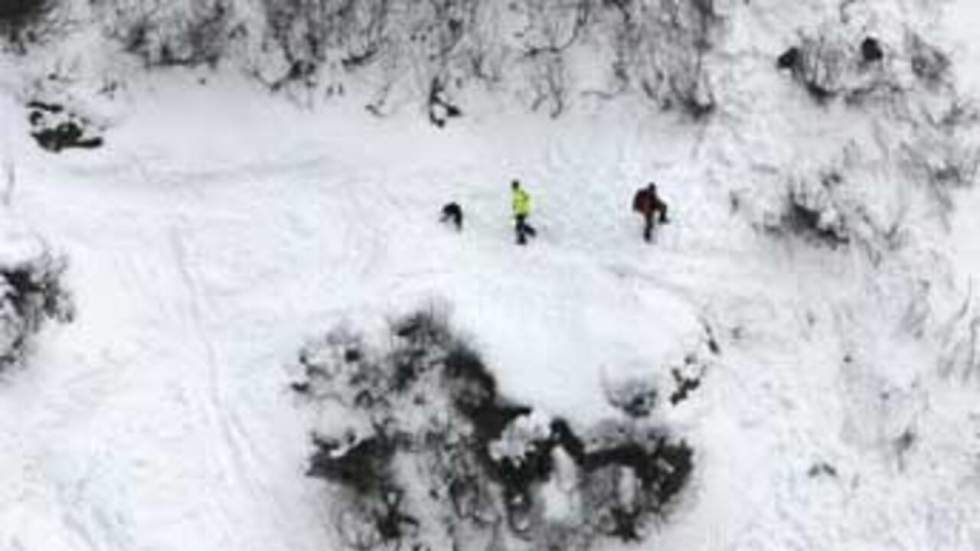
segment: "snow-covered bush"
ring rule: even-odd
[[[845,216],[838,201],[835,188],[842,183],[841,175],[834,173],[829,173],[820,178],[818,182],[808,179],[798,180],[791,183],[788,189],[787,206],[781,225],[793,233],[814,238],[834,246],[850,242],[849,229]]]
[[[831,39],[824,35],[819,35],[814,37],[803,35],[799,45],[793,47],[781,54],[777,62],[779,68],[790,70],[794,79],[818,102],[825,102],[839,95],[845,87],[843,81],[846,69],[851,57],[846,45]]]
[[[794,79],[817,103],[825,103],[836,98],[842,98],[850,104],[860,104],[871,98],[888,97],[905,92],[911,85],[892,64],[893,51],[898,49],[892,47],[879,37],[867,34],[865,27],[833,20],[811,30],[799,32],[799,42],[783,52],[777,59],[777,67],[782,70],[788,70]]]
[[[889,130],[876,132],[874,139],[878,149],[859,151],[857,156],[874,172],[873,164],[884,165],[898,158],[901,174],[886,174],[888,186],[897,194],[906,193],[907,184],[923,190],[946,227],[954,205],[952,192],[973,185],[980,165],[980,146],[975,138],[979,116],[976,108],[959,93],[951,76],[951,59],[939,48],[929,43],[913,30],[904,28],[880,29],[882,36],[867,34],[874,18],[869,16],[863,20],[833,18],[813,30],[801,31],[799,42],[778,58],[777,66],[790,71],[794,79],[817,101],[823,103],[839,98],[856,110],[864,110],[878,127]],[[869,214],[869,202],[853,197],[861,191],[854,181],[839,185],[814,185],[824,177],[803,176],[790,186],[787,210],[774,217],[768,225],[772,228],[793,229],[795,233],[806,232],[827,242],[842,244],[854,237],[854,231],[863,226],[863,243],[893,239],[897,234],[892,220],[882,223]],[[834,168],[824,172],[846,175],[848,171]],[[865,173],[872,182],[883,176]]]
[[[812,244],[826,245],[833,249],[845,246],[856,246],[875,264],[879,263],[886,252],[898,250],[905,242],[903,223],[908,207],[901,194],[887,200],[878,197],[878,204],[864,195],[868,192],[858,175],[853,174],[846,178],[844,167],[835,166],[810,173],[800,173],[783,176],[784,188],[781,194],[747,203],[740,197],[735,203],[748,212],[756,228],[774,236],[791,236]]]
[[[421,2],[413,0],[100,0],[87,3],[68,3],[59,18],[40,16],[39,21],[56,20],[82,33],[95,24],[106,42],[93,44],[93,36],[78,37],[107,54],[128,53],[149,66],[213,66],[221,62],[242,69],[272,89],[304,102],[356,93],[370,112],[384,116],[405,105],[421,105],[433,124],[441,126],[466,111],[466,102],[483,92],[508,95],[529,108],[557,117],[583,96],[606,98],[625,93],[646,97],[656,109],[678,109],[696,118],[714,111],[715,101],[708,57],[722,20],[713,0],[635,0],[628,2],[602,0],[485,2],[478,0],[441,0]],[[125,56],[103,55],[99,63],[128,69]],[[74,63],[73,53],[63,52]]]
[[[47,16],[56,0],[47,0],[31,11],[33,21],[58,21],[63,33],[91,30],[89,21],[98,26],[109,47],[81,38],[95,50],[127,52],[149,66],[193,66],[223,63],[243,69],[274,90],[304,102],[348,94],[353,88],[371,113],[384,116],[406,105],[420,105],[433,125],[442,126],[464,113],[473,95],[485,92],[510,95],[527,107],[557,117],[582,97],[607,97],[627,93],[649,98],[656,109],[677,109],[699,118],[715,110],[715,100],[707,57],[721,20],[713,0],[639,0],[619,3],[605,0],[486,2],[475,0],[442,0],[422,3],[411,0],[206,0],[104,0],[70,4],[57,18]],[[124,56],[102,55],[93,81],[112,73],[113,86],[118,86],[116,75],[130,71]],[[78,63],[74,52],[63,52],[68,66]]]
[[[622,21],[615,31],[615,66],[621,69],[619,74],[621,78],[635,82],[646,96],[665,109],[679,107],[697,119],[712,112],[716,106],[705,57],[712,45],[714,32],[720,21],[713,0],[673,0],[666,2],[606,2],[621,14]]]
[[[0,369],[21,362],[28,350],[31,337],[38,333],[49,320],[68,322],[74,317],[74,307],[70,296],[62,283],[62,277],[66,268],[66,260],[55,256],[41,246],[28,248],[5,250],[0,260]]]
[[[453,333],[445,321],[427,312],[394,322],[390,336],[373,345],[347,330],[338,330],[306,346],[299,356],[305,379],[293,387],[316,404],[320,413],[309,474],[329,481],[338,498],[334,522],[339,537],[350,549],[486,549],[492,544],[512,549],[548,549],[558,545],[585,550],[605,538],[640,539],[656,515],[664,515],[685,485],[694,463],[691,448],[671,437],[666,429],[624,418],[581,428],[500,396],[494,378],[478,353]]]
[[[388,112],[392,95],[405,88],[419,98],[427,98],[430,118],[434,124],[442,125],[448,117],[459,115],[459,111],[447,94],[461,75],[453,74],[465,67],[464,73],[481,71],[472,51],[478,41],[477,18],[478,10],[485,12],[493,8],[474,0],[445,0],[437,2],[409,2],[402,0],[371,0],[363,2],[351,2],[347,0],[292,0],[284,2],[263,0],[266,20],[261,57],[252,71],[275,90],[297,85],[312,89],[324,87],[328,96],[345,93],[347,76],[361,73],[372,76],[376,83],[370,93],[373,97],[367,107],[377,115]]]
[[[265,75],[274,91],[293,82],[312,87],[318,84],[317,74],[324,66],[345,69],[351,69],[374,62],[385,42],[385,29],[388,19],[389,2],[370,0],[363,2],[352,2],[344,0],[289,0],[285,1],[263,0],[266,22],[263,50],[281,61],[271,69],[279,74]],[[341,85],[336,92],[344,93]]]
[[[96,7],[96,14],[101,20],[107,35],[119,42],[123,50],[140,58],[149,66],[162,65],[216,65],[225,54],[230,42],[239,34],[245,32],[243,27],[236,25],[235,3],[230,0],[212,0],[185,3],[166,0],[105,0]]]
[[[53,24],[48,18],[57,5],[57,0],[4,0],[0,5],[0,42],[14,51],[20,53],[24,53],[30,45],[38,43],[50,37],[58,26]]]
[[[858,21],[849,18],[828,20],[814,28],[799,31],[798,41],[778,56],[776,63],[777,68],[788,71],[796,82],[807,91],[814,100],[822,104],[839,97],[851,105],[860,105],[873,98],[890,99],[903,96],[915,88],[918,82],[933,87],[947,80],[950,64],[948,57],[911,30],[886,32],[882,29],[884,35],[869,34],[869,27],[874,29],[875,18],[870,16]]]

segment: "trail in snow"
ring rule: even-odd
[[[472,215],[465,234],[453,235],[435,222],[440,196],[422,183],[450,180],[464,173],[437,158],[430,168],[377,170],[376,166],[392,162],[380,156],[354,165],[307,161],[187,174],[144,161],[135,172],[111,160],[89,163],[76,156],[57,169],[35,165],[36,183],[18,193],[15,209],[39,232],[60,243],[72,257],[82,317],[55,340],[34,377],[57,377],[71,371],[72,356],[122,355],[108,379],[122,382],[132,391],[93,397],[92,424],[84,430],[67,418],[49,427],[39,441],[54,441],[85,433],[101,446],[121,447],[113,457],[95,456],[80,442],[67,453],[73,463],[103,465],[113,480],[72,470],[48,476],[86,481],[85,489],[65,503],[62,522],[48,516],[51,530],[18,529],[17,540],[36,541],[47,533],[78,534],[84,544],[65,536],[65,548],[119,548],[143,545],[170,548],[191,535],[205,548],[314,548],[317,538],[281,539],[281,533],[311,534],[302,524],[322,527],[327,517],[317,514],[315,485],[302,478],[307,443],[301,414],[289,405],[285,366],[300,343],[347,318],[356,323],[443,298],[453,303],[458,321],[502,365],[524,365],[511,376],[501,372],[504,388],[568,415],[579,415],[600,397],[599,373],[639,354],[670,353],[675,335],[698,331],[695,302],[651,278],[629,282],[596,262],[597,253],[610,266],[633,266],[636,273],[668,251],[640,243],[638,220],[612,221],[585,233],[575,228],[594,213],[578,211],[568,189],[595,205],[620,198],[593,192],[581,179],[526,178],[542,208],[536,217],[548,236],[524,250],[512,246],[505,179],[454,186]],[[614,323],[629,314],[643,331],[619,336]],[[21,415],[17,431],[38,431],[28,415]],[[621,245],[604,252],[597,245],[603,234]],[[547,285],[557,272],[570,277],[566,284]],[[517,351],[500,345],[514,339],[528,344]],[[118,525],[102,526],[106,506]],[[512,304],[529,314],[517,323]],[[602,339],[593,347],[581,348],[582,339]],[[651,306],[660,314],[651,320],[643,312]],[[649,296],[650,288],[662,288],[660,300]],[[105,500],[106,484],[120,484]],[[531,380],[520,374],[526,369],[539,374]],[[79,396],[66,396],[68,402],[85,403]],[[297,502],[309,509],[297,515]],[[568,373],[578,373],[570,387]],[[129,543],[108,541],[123,536]]]
[[[63,479],[81,483],[53,518],[25,501],[7,501],[47,520],[44,529],[21,528],[15,537],[26,546],[56,534],[79,534],[57,540],[66,548],[172,548],[191,537],[202,548],[313,549],[325,542],[328,517],[312,483],[302,477],[307,452],[303,416],[289,401],[286,370],[299,343],[345,319],[364,324],[441,297],[453,304],[455,321],[471,333],[496,367],[505,391],[555,413],[586,419],[603,413],[600,375],[642,361],[652,365],[684,352],[683,343],[700,331],[699,315],[720,316],[725,326],[743,325],[753,348],[726,350],[728,367],[707,375],[705,400],[676,416],[701,448],[703,478],[686,514],[699,513],[734,532],[712,541],[763,548],[832,546],[831,536],[799,541],[810,530],[798,513],[831,505],[795,495],[791,485],[806,481],[789,472],[754,469],[776,449],[786,456],[775,464],[807,471],[799,454],[825,446],[812,440],[826,424],[814,421],[837,409],[834,373],[800,371],[792,362],[809,363],[794,346],[797,317],[783,307],[799,290],[792,278],[773,278],[806,258],[773,256],[770,244],[709,214],[705,224],[687,209],[721,212],[720,202],[687,193],[692,187],[664,184],[679,212],[655,248],[639,240],[640,223],[626,208],[634,181],[590,173],[569,149],[583,146],[572,141],[544,149],[549,168],[525,178],[540,207],[534,217],[547,236],[523,250],[512,245],[505,179],[478,181],[436,192],[424,185],[471,173],[472,166],[454,169],[441,158],[402,174],[392,159],[363,160],[356,165],[322,162],[176,176],[147,164],[141,172],[166,185],[148,187],[113,163],[81,169],[68,165],[18,194],[17,208],[38,230],[69,249],[84,317],[51,342],[32,378],[58,378],[72,371],[72,356],[121,356],[108,380],[122,381],[130,391],[63,399],[78,408],[89,402],[91,423],[82,429],[73,415],[40,427],[27,413],[13,430],[34,441],[58,441],[84,434],[106,452],[96,453],[77,441],[65,455],[88,469],[60,469],[43,476],[38,488]],[[461,194],[473,221],[460,236],[434,222],[441,198]],[[717,545],[691,533],[701,522],[689,519],[664,534],[665,542],[700,541],[708,549]],[[853,491],[842,481],[825,499],[842,500]],[[804,270],[809,285],[832,287]],[[514,165],[537,167],[535,159],[521,158]],[[787,328],[774,334],[752,332],[783,325]],[[739,242],[741,251],[709,245]],[[23,452],[46,463],[44,451]],[[824,397],[800,410],[799,400]],[[599,177],[609,180],[609,190],[594,184]]]

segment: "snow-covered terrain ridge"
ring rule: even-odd
[[[249,40],[237,41],[216,67],[158,67],[159,58],[129,58],[84,1],[67,5],[81,21],[29,52],[0,54],[0,157],[4,246],[23,260],[24,227],[68,265],[60,281],[72,293],[73,323],[44,325],[24,363],[0,373],[0,550],[339,550],[335,488],[306,474],[314,451],[309,434],[344,422],[289,389],[302,375],[296,356],[305,344],[341,326],[384,344],[390,320],[435,305],[480,353],[504,396],[583,431],[624,414],[611,404],[610,391],[626,384],[655,384],[660,394],[648,422],[667,428],[695,450],[692,477],[644,542],[622,548],[725,550],[971,550],[980,548],[980,424],[976,286],[980,197],[974,187],[978,130],[972,100],[980,89],[980,10],[973,1],[714,1],[718,15],[694,98],[710,89],[713,111],[661,110],[672,89],[646,94],[639,85],[611,99],[593,92],[606,73],[590,73],[589,46],[568,54],[562,112],[552,119],[553,95],[534,112],[536,79],[511,72],[500,86],[448,91],[464,113],[440,126],[430,123],[430,80],[408,71],[382,109],[376,101],[377,75],[321,69],[313,86],[291,84],[270,95],[268,82],[283,67]],[[106,141],[102,147],[53,153],[37,147],[26,104],[33,99],[62,103]],[[629,208],[634,189],[656,179],[673,217],[650,246],[640,240],[641,222]],[[533,196],[539,237],[524,249],[513,245],[508,185],[519,177]],[[697,388],[672,404],[673,374],[693,352],[705,359]],[[438,209],[450,199],[463,203],[468,219],[461,235],[437,223]],[[540,492],[557,517],[568,482],[560,471]],[[881,43],[885,58],[863,65],[861,42],[871,35]],[[255,30],[258,2],[239,2],[235,11]],[[795,45],[803,65],[778,70],[777,58]],[[933,80],[930,52],[944,52],[952,64]],[[671,57],[635,62],[688,67]],[[345,93],[326,94],[334,76],[343,81]],[[704,353],[707,330],[718,353]]]

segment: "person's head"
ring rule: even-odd
[[[650,193],[656,193],[656,186],[654,182],[649,182],[647,188]]]
[[[519,181],[517,179],[513,179],[515,180],[512,180],[511,185],[512,190],[515,190],[519,189],[520,185]]]

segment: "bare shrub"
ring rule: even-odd
[[[440,127],[463,112],[458,96],[471,82],[490,87],[504,83],[507,68],[521,75],[511,82],[532,110],[544,109],[554,118],[566,111],[578,92],[574,56],[595,47],[598,58],[612,58],[611,70],[623,90],[629,89],[651,98],[660,109],[678,108],[695,117],[703,117],[714,110],[715,100],[705,61],[719,17],[712,0],[668,0],[661,2],[624,2],[519,0],[505,4],[467,0],[430,0],[422,3],[403,0],[288,0],[284,2],[263,0],[267,29],[263,48],[282,56],[279,72],[262,80],[275,90],[296,86],[317,89],[325,84],[328,96],[345,91],[347,76],[361,72],[371,84],[374,97],[367,106],[372,113],[385,116],[402,95],[425,98],[430,121]],[[600,37],[605,31],[616,37],[611,44],[604,44]]]
[[[569,89],[567,81],[567,73],[563,57],[559,53],[550,52],[538,54],[535,70],[532,74],[531,83],[533,91],[533,99],[531,103],[531,109],[536,111],[543,105],[549,105],[548,113],[551,118],[557,118],[565,110],[568,99]]]
[[[382,52],[389,43],[388,34],[393,2],[388,0],[368,0],[364,1],[344,0],[263,0],[266,20],[266,35],[263,40],[280,51],[284,58],[286,71],[269,84],[275,91],[288,84],[299,83],[314,87],[318,82],[315,75],[325,64],[337,70],[352,70],[369,66],[381,57]]]

